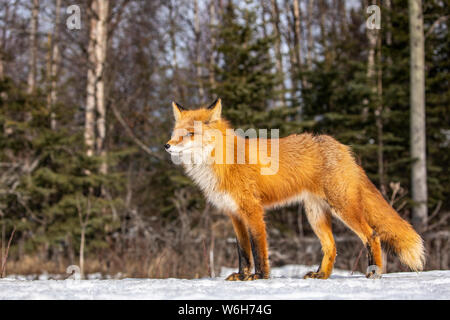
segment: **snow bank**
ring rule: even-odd
[[[234,300],[257,299],[404,299],[450,299],[450,271],[430,271],[418,273],[409,272],[385,274],[382,279],[367,279],[361,274],[350,275],[350,271],[335,270],[329,280],[302,279],[303,274],[316,268],[311,266],[290,265],[279,268],[272,268],[272,279],[249,282],[226,282],[223,277],[236,270],[224,268],[221,273],[220,277],[194,280],[170,279],[159,279],[85,280],[81,281],[73,280],[28,280],[24,277],[11,276],[5,279],[0,279],[0,299],[163,299],[219,299]]]

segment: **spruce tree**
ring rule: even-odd
[[[81,130],[71,130],[69,124],[61,122],[60,130],[51,129],[51,114],[45,102],[45,95],[38,91],[34,95],[27,94],[7,77],[0,85],[0,162],[11,172],[2,176],[10,179],[2,179],[0,198],[3,221],[10,230],[14,224],[17,228],[17,237],[25,240],[25,248],[30,251],[36,249],[47,255],[60,246],[67,246],[66,240],[68,236],[73,239],[73,251],[78,252],[80,233],[80,214],[84,218],[89,214],[86,232],[86,240],[87,250],[105,246],[105,232],[111,232],[117,227],[111,220],[110,205],[120,206],[120,201],[112,199],[108,201],[100,194],[101,186],[107,186],[113,191],[121,183],[117,175],[103,175],[98,173],[101,161],[98,157],[86,157]],[[67,119],[67,107],[64,111]]]
[[[450,6],[450,1],[446,0],[441,2],[437,1],[423,1],[423,7],[425,28],[426,32],[425,47],[426,79],[426,98],[427,158],[429,203],[430,209],[435,208],[439,200],[442,201],[443,208],[448,210],[450,206],[448,199],[450,198],[450,174],[449,170],[450,156],[450,145],[449,141],[450,131],[450,93],[449,86],[450,58],[449,53],[450,41],[449,26],[448,19],[442,19],[442,12]],[[431,26],[437,21],[441,22],[430,31]]]
[[[276,73],[269,48],[273,47],[274,38],[261,36],[258,31],[258,26],[255,12],[247,7],[241,8],[235,7],[230,0],[225,9],[222,22],[217,31],[217,36],[219,40],[215,49],[218,54],[219,62],[215,67],[216,81],[216,87],[211,91],[223,100],[224,110],[224,116],[237,128],[279,128],[283,131],[286,125],[284,121],[287,116],[295,112],[294,110],[289,110],[286,106],[271,108],[274,104],[274,100],[277,96],[276,88],[280,81],[280,75]]]

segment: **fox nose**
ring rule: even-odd
[[[166,150],[170,148],[172,146],[169,144],[165,144],[164,147]]]

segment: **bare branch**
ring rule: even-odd
[[[119,122],[125,130],[128,135],[137,146],[145,152],[151,156],[152,156],[162,161],[162,157],[158,154],[154,152],[149,148],[139,139],[135,136],[133,132],[127,124],[117,109],[114,105],[114,103],[111,103],[110,105],[115,117]]]
[[[6,265],[8,257],[9,251],[11,244],[13,238],[16,230],[16,227],[14,226],[13,230],[10,236],[6,249],[5,255],[2,260],[1,271],[0,278],[4,278],[6,273]]]
[[[446,20],[449,16],[443,16],[439,18],[431,25],[431,26],[425,35],[425,39],[429,36],[440,23]]]

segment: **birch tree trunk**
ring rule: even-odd
[[[297,47],[296,45],[295,24],[295,18],[294,9],[290,0],[284,0],[287,24],[287,28],[285,34],[286,39],[286,43],[288,47],[289,61],[289,71],[291,87],[291,98],[298,98],[297,92],[299,91],[299,87],[298,70],[299,72],[298,63],[298,56],[296,51]],[[298,116],[300,116],[300,110],[299,108]]]
[[[412,221],[417,230],[424,231],[427,224],[427,180],[426,157],[426,135],[425,112],[425,67],[423,21],[422,6],[422,0],[409,0],[410,48],[410,112],[411,156],[414,160],[412,167],[412,199],[417,204],[413,207],[412,214]]]
[[[37,62],[37,34],[38,26],[39,4],[39,0],[33,0],[30,28],[30,48],[29,67],[28,82],[28,86],[27,90],[29,94],[33,93],[35,91],[36,87]]]
[[[294,0],[293,6],[294,20],[294,27],[295,33],[294,31],[295,50],[296,58],[298,66],[298,71],[301,72],[303,71],[302,50],[302,38],[301,19],[300,0]],[[306,86],[305,81],[303,75],[301,77],[302,88]]]
[[[96,76],[95,72],[96,60],[95,50],[97,35],[97,20],[96,13],[98,10],[98,4],[97,0],[93,0],[91,3],[91,14],[89,23],[90,27],[88,49],[88,63],[86,96],[85,127],[84,136],[87,155],[90,157],[94,155],[95,147],[95,119],[96,97]]]
[[[87,95],[85,121],[85,142],[87,149],[87,155],[92,157],[95,153],[103,158],[100,168],[100,173],[107,174],[106,150],[104,145],[106,133],[106,115],[105,92],[105,68],[108,39],[108,32],[107,28],[109,9],[109,0],[93,0],[91,6],[90,31],[88,49]]]
[[[108,22],[109,4],[109,0],[98,0],[98,21],[96,26],[97,28],[95,48],[96,64],[95,68],[96,88],[96,97],[97,123],[96,122],[97,130],[96,146],[97,154],[103,158],[100,168],[100,173],[105,174],[107,173],[106,151],[105,147],[106,125],[105,85],[105,67],[108,41],[107,37],[108,33],[107,26]]]

